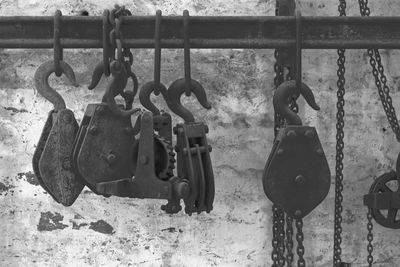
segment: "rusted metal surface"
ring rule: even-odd
[[[372,216],[376,222],[382,226],[393,229],[400,229],[400,219],[396,217],[400,209],[400,181],[395,171],[392,171],[379,176],[373,183],[370,188],[369,194],[364,196],[364,205],[371,209]]]
[[[44,183],[55,198],[59,202],[66,206],[72,205],[82,190],[84,186],[81,180],[77,178],[72,168],[71,162],[72,164],[71,154],[75,137],[78,130],[78,125],[71,110],[65,109],[53,113],[52,127],[48,137],[39,162],[39,171]]]
[[[60,71],[59,75],[65,74],[72,84],[76,85],[75,75],[71,67],[63,61],[59,61],[57,65],[55,61],[49,61],[42,64],[35,73],[35,87],[40,94],[53,104],[54,110],[50,113],[45,125],[33,158],[33,168],[38,177],[41,185],[56,201],[66,206],[72,205],[82,190],[84,186],[83,182],[78,178],[73,170],[71,156],[73,149],[73,145],[78,129],[78,125],[72,111],[66,108],[65,101],[57,91],[49,85],[48,79],[51,74],[56,72],[58,66]]]
[[[315,127],[303,126],[301,120],[296,113],[290,110],[289,105],[289,100],[293,95],[297,93],[296,82],[293,80],[281,84],[277,89],[274,96],[273,101],[275,112],[279,113],[287,121],[287,125],[281,128],[274,142],[273,148],[266,164],[263,175],[263,184],[264,190],[268,198],[290,216],[294,218],[302,218],[308,214],[324,200],[329,191],[331,181],[329,166],[317,133]],[[298,89],[310,106],[318,111],[318,106],[315,102],[314,97],[310,88],[304,84]]]
[[[187,123],[179,124],[174,128],[174,132],[177,136],[176,152],[177,152],[177,164],[178,177],[184,178],[188,180],[190,191],[188,195],[184,200],[185,206],[185,212],[190,215],[195,212],[200,213],[203,211],[210,212],[213,208],[214,194],[215,196],[214,178],[210,154],[211,150],[211,146],[208,145],[206,135],[208,131],[208,127],[204,123],[198,122]]]
[[[122,179],[115,179],[112,181],[97,183],[96,187],[99,192],[123,197],[138,198],[173,199],[178,199],[182,198],[182,190],[177,191],[180,187],[176,187],[173,179],[166,181],[161,180],[156,176],[155,169],[154,137],[153,120],[153,115],[149,112],[144,112],[141,117],[141,137],[139,140],[137,157],[136,158],[137,161],[134,175],[127,175]],[[174,213],[179,211],[180,207],[178,208]],[[179,181],[179,183],[186,183],[182,181]]]
[[[90,104],[84,116],[90,117],[90,120],[85,128],[81,132],[77,142],[74,155],[77,168],[85,181],[94,187],[97,183],[107,181],[129,177],[133,175],[130,167],[131,157],[130,150],[135,140],[132,130],[130,118],[118,116],[112,113],[108,105],[104,103],[100,104]]]
[[[295,47],[295,18],[287,16],[236,16],[191,16],[189,21],[190,27],[190,48],[284,48]],[[400,48],[400,17],[304,17],[302,19],[302,35],[303,39],[301,45],[303,49],[330,49],[345,48],[349,49],[378,48],[396,49]],[[34,17],[30,16],[0,17],[0,48],[53,48],[53,26],[54,20],[53,16]],[[60,43],[63,48],[103,48],[103,16],[61,16]],[[130,48],[154,48],[155,16],[131,16],[125,18],[121,28],[124,38],[124,45]],[[182,24],[182,16],[165,16],[162,21],[160,36],[160,47],[165,48],[180,48],[184,47]]]

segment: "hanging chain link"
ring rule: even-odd
[[[273,214],[273,228],[272,235],[273,233],[272,244],[272,249],[271,258],[273,262],[273,263],[272,267],[278,267],[279,265],[279,242],[278,238],[279,234],[279,224],[278,215],[279,209],[275,204],[272,206]]]
[[[123,35],[121,30],[121,26],[123,21],[123,17],[132,15],[130,11],[126,9],[122,6],[115,5],[115,8],[110,12],[109,17],[109,23],[114,27],[110,32],[110,39],[111,45],[114,51],[117,50],[113,58],[121,64],[125,62],[125,64],[131,66],[133,63],[133,55],[129,48],[124,45],[124,40]]]
[[[285,265],[285,260],[284,256],[285,248],[285,234],[284,227],[285,221],[284,212],[278,207],[274,204],[272,208],[273,212],[273,228],[272,249],[271,258],[273,261],[273,267],[280,267]],[[284,81],[284,68],[275,62],[274,67],[275,74],[274,81],[275,89]],[[274,113],[274,131],[275,137],[284,122],[283,118],[280,117],[278,113]],[[275,50],[275,59],[278,55],[278,50]]]
[[[297,263],[298,267],[305,267],[306,265],[304,258],[305,249],[303,243],[304,239],[304,235],[302,230],[303,226],[303,222],[302,219],[297,219],[295,220],[296,230],[297,228],[296,239],[298,244],[297,247],[297,251],[298,259]]]
[[[367,231],[368,229],[367,240],[368,242],[367,249],[368,254],[367,258],[368,266],[371,267],[373,262],[373,255],[372,257],[373,247],[372,243],[373,239],[373,234],[372,229],[373,231],[372,213],[371,209],[368,209],[367,218]]]
[[[289,216],[286,213],[286,252],[287,250],[286,259],[287,267],[292,267],[294,255],[293,254],[293,219]]]
[[[387,78],[384,72],[384,68],[381,61],[381,57],[378,49],[368,49],[367,52],[370,58],[370,63],[375,81],[382,104],[389,123],[392,129],[396,136],[396,138],[400,143],[400,128],[399,124],[394,107],[393,106],[392,99],[390,95],[390,89],[387,83]],[[370,9],[368,6],[368,0],[359,0],[360,12],[362,16],[370,16]]]
[[[342,193],[343,189],[343,160],[344,156],[343,152],[344,146],[344,119],[345,113],[344,108],[345,102],[344,98],[345,92],[345,49],[337,49],[338,58],[337,62],[338,68],[337,73],[338,77],[337,84],[338,89],[337,94],[337,112],[336,117],[337,121],[336,126],[336,153],[335,176],[335,198],[334,221],[334,238],[333,261],[333,266],[336,267],[342,263],[341,258],[342,250],[341,246],[342,240],[341,233],[342,235],[342,217],[343,205],[342,207],[343,197]],[[345,0],[339,0],[339,4],[338,9],[340,16],[346,16],[346,4]]]

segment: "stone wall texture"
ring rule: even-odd
[[[52,57],[52,50],[13,50],[5,49],[0,52],[0,266],[270,266],[272,217],[271,204],[263,192],[261,179],[264,166],[273,142],[273,110],[272,106],[274,57],[272,50],[229,49],[223,50],[192,50],[192,77],[200,81],[206,90],[212,104],[212,110],[204,110],[191,97],[184,101],[197,117],[210,125],[209,142],[213,147],[212,158],[216,183],[216,196],[212,213],[189,216],[183,213],[168,215],[160,210],[161,201],[100,197],[85,188],[73,206],[67,208],[54,202],[38,184],[32,170],[32,156],[46,117],[52,106],[34,90],[33,75],[38,66]],[[362,197],[368,190],[374,178],[393,168],[400,148],[391,130],[381,106],[365,50],[348,50],[346,54],[346,96],[343,223],[343,259],[355,266],[366,266],[366,210],[362,203]],[[336,50],[308,50],[303,52],[303,79],[313,90],[322,111],[316,112],[299,99],[300,113],[305,125],[315,125],[327,156],[333,179],[335,165],[336,83]],[[191,15],[274,15],[275,0],[167,0],[118,1],[132,11],[134,15],[154,15],[157,9],[161,9],[164,15],[181,15],[184,9],[188,9]],[[80,87],[72,87],[65,77],[51,79],[51,83],[64,97],[68,106],[80,121],[87,104],[99,102],[108,81],[104,78],[93,92],[87,89],[93,67],[101,58],[101,50],[81,49],[65,51],[64,58],[74,69]],[[306,258],[308,266],[332,266],[334,191],[333,182],[330,193],[320,206],[304,219]],[[73,1],[1,0],[0,15],[53,15],[58,8],[65,15],[76,15],[82,10],[87,10],[90,15],[101,15],[104,9],[112,8],[114,3],[104,0]],[[400,231],[386,229],[374,224],[375,266],[400,266]],[[162,67],[162,82],[167,85],[183,75],[183,50],[163,50]],[[394,50],[382,50],[382,58],[391,88],[394,105],[398,108],[400,75],[399,52]],[[141,84],[153,79],[153,50],[137,49],[134,53],[134,70]],[[297,0],[303,15],[322,15],[337,16],[337,1]],[[400,1],[394,0],[371,1],[372,15],[399,15]],[[359,15],[358,4],[356,0],[348,2],[348,15]],[[156,102],[164,108],[164,102],[157,97]],[[174,123],[180,121],[174,116]]]

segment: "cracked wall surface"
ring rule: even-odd
[[[211,154],[216,182],[216,195],[212,213],[188,216],[182,213],[167,216],[160,208],[162,201],[97,196],[86,187],[72,207],[59,205],[40,187],[32,170],[32,156],[46,118],[52,105],[36,92],[32,76],[40,64],[52,58],[52,50],[20,50],[2,49],[0,53],[0,200],[0,266],[271,266],[272,208],[263,191],[261,179],[264,166],[273,143],[273,109],[272,105],[274,70],[273,50],[224,49],[191,50],[192,77],[200,82],[206,90],[212,105],[212,110],[205,110],[192,98],[183,99],[197,118],[206,122],[210,129],[208,140],[213,149]],[[367,193],[374,178],[393,168],[400,148],[384,114],[374,82],[366,50],[347,50],[346,55],[346,79],[343,235],[343,260],[358,266],[366,266],[366,210],[362,203],[362,196]],[[332,186],[328,196],[319,207],[304,219],[305,253],[308,266],[332,266],[334,190],[333,185],[335,161],[337,54],[335,50],[305,50],[303,54],[303,80],[313,89],[321,111],[316,112],[299,99],[300,113],[304,124],[316,126],[332,173]],[[161,9],[164,15],[181,15],[184,9],[188,9],[191,15],[274,15],[276,0],[158,1],[118,1],[136,15],[154,15],[157,9]],[[80,122],[87,104],[99,102],[107,85],[105,78],[93,92],[87,89],[94,66],[101,58],[101,50],[82,49],[64,51],[64,58],[74,69],[79,86],[73,88],[65,77],[58,78],[52,77],[50,82],[66,100],[67,105]],[[0,4],[0,15],[53,15],[58,8],[65,15],[76,15],[84,9],[91,15],[101,15],[104,9],[112,8],[114,4],[104,0],[74,1],[2,0]],[[374,224],[375,266],[400,266],[400,231],[386,229]],[[163,49],[161,79],[166,86],[183,76],[183,50]],[[395,107],[399,107],[400,56],[397,50],[381,50],[382,59],[388,78]],[[134,70],[141,84],[153,79],[153,50],[135,49],[134,54]],[[304,16],[328,15],[337,17],[337,1],[306,0],[297,2]],[[395,0],[370,2],[372,15],[396,16],[400,10],[400,2]],[[348,15],[359,15],[358,1],[348,1]],[[155,98],[157,105],[166,108],[165,103],[159,98]],[[180,120],[174,116],[174,124]]]

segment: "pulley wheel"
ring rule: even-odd
[[[382,175],[375,180],[370,189],[369,193],[373,194],[374,193],[391,193],[396,192],[400,194],[399,185],[399,181],[396,172],[392,171]],[[396,208],[389,209],[372,209],[372,215],[376,222],[381,225],[388,228],[395,229],[400,229],[400,211]]]
[[[173,176],[173,169],[175,168],[174,161],[175,163],[174,154],[171,144],[166,140],[158,135],[154,135],[154,155],[155,173],[158,178],[163,180],[167,180]],[[134,173],[136,172],[138,155],[139,146],[140,138],[134,142],[132,149],[132,162],[131,169]]]

